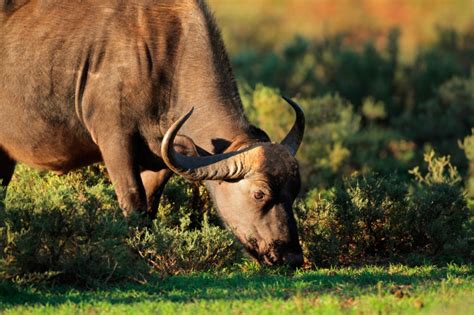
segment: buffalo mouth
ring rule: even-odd
[[[243,245],[247,253],[260,264],[272,267],[273,266],[282,266],[286,265],[293,269],[302,267],[303,263],[303,257],[301,249],[298,245],[293,251],[286,249],[281,243],[277,241],[268,246],[262,251],[259,250],[258,243],[255,239],[250,239]]]

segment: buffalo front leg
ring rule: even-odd
[[[164,169],[159,171],[152,171],[146,170],[141,172],[141,177],[143,184],[145,188],[147,203],[147,213],[151,220],[155,219],[156,217],[160,199],[166,184],[173,174],[173,172],[168,169]]]
[[[16,162],[12,159],[1,149],[0,150],[0,185],[4,187],[8,186],[14,172]]]
[[[147,209],[146,202],[145,191],[140,176],[139,168],[135,158],[132,137],[122,136],[110,136],[103,142],[99,142],[99,147],[101,151],[103,159],[117,196],[118,201],[122,209],[125,216],[128,217],[132,212],[137,211],[143,214]]]
[[[14,172],[16,162],[8,156],[5,152],[0,149],[0,188],[4,188],[0,190],[0,204],[3,204],[7,187],[11,179]]]

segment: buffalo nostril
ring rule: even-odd
[[[290,253],[284,257],[284,262],[287,263],[290,267],[294,268],[298,268],[302,267],[304,259],[302,254],[298,254]]]

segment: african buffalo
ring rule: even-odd
[[[146,212],[153,218],[164,186],[173,173],[190,180],[204,182],[223,220],[255,258],[268,265],[284,263],[299,267],[303,261],[292,204],[300,189],[300,176],[295,155],[303,137],[304,115],[298,104],[286,99],[296,112],[296,123],[281,143],[272,143],[264,132],[250,124],[245,116],[229,61],[218,29],[203,0],[1,0],[0,17],[0,179],[6,187],[11,179],[16,162],[61,173],[100,161],[104,162],[125,215],[134,210]]]

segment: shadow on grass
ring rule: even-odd
[[[0,283],[0,309],[22,305],[48,305],[52,306],[67,303],[80,304],[87,303],[98,304],[102,303],[117,304],[129,304],[145,302],[175,302],[188,303],[200,300],[210,301],[215,300],[236,301],[266,299],[270,298],[281,299],[287,299],[296,294],[312,295],[316,296],[327,293],[332,293],[347,296],[353,296],[364,293],[377,292],[379,282],[385,291],[394,286],[411,285],[413,289],[436,285],[442,281],[452,278],[472,278],[474,271],[472,266],[438,268],[434,267],[423,267],[416,269],[405,267],[384,268],[376,267],[369,267],[357,269],[324,269],[297,274],[292,276],[267,273],[235,273],[228,275],[216,275],[203,273],[170,277],[163,279],[155,279],[144,285],[132,284],[111,286],[106,288],[84,291],[69,287],[44,290],[16,287],[9,284]]]

